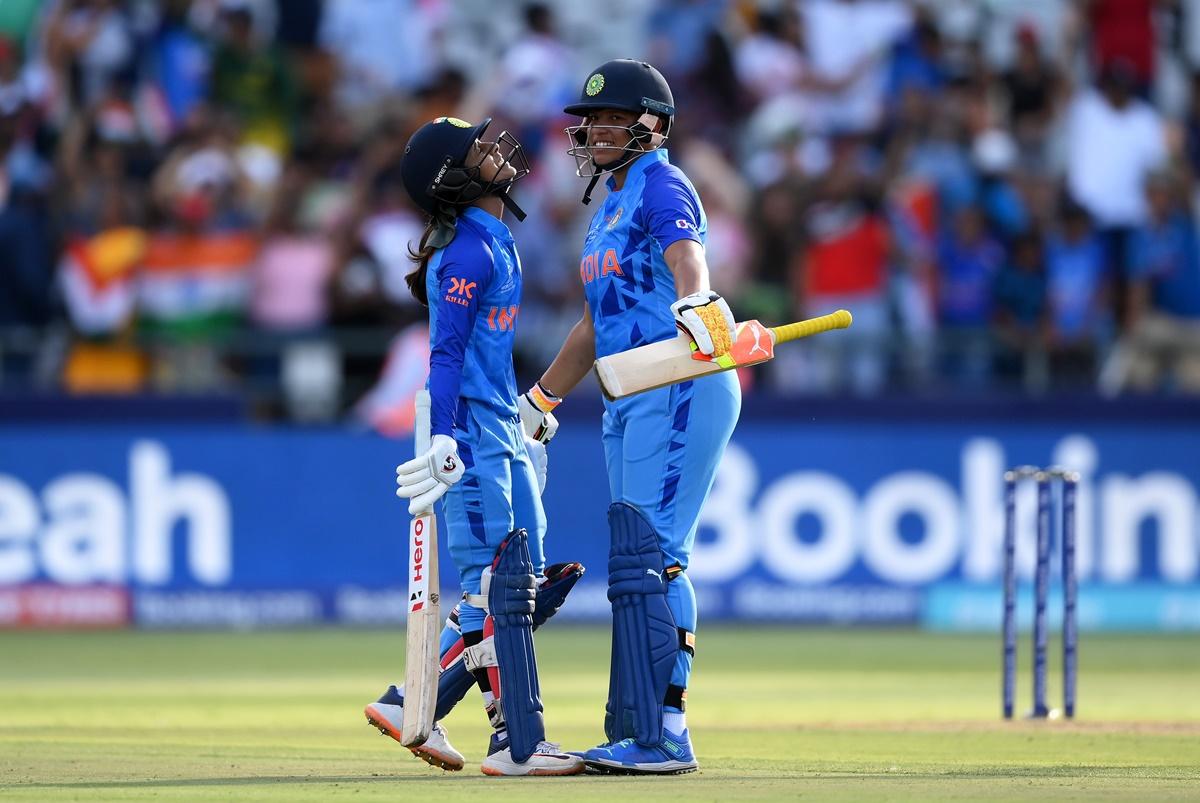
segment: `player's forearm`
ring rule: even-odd
[[[591,369],[595,359],[594,341],[592,328],[589,320],[581,319],[572,329],[556,357],[539,381],[544,388],[560,397],[564,397],[579,384]]]
[[[668,266],[674,278],[677,296],[679,298],[710,289],[708,268],[701,249],[698,244],[688,241],[682,241],[671,246],[665,255]]]

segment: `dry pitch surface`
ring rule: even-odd
[[[360,709],[402,673],[402,633],[334,630],[281,633],[136,633],[0,634],[0,800],[372,800],[473,801],[546,799],[627,801],[658,800],[1200,800],[1200,636],[1083,636],[1078,722],[1002,723],[998,716],[998,638],[990,636],[933,635],[911,631],[741,630],[708,628],[701,632],[689,716],[703,769],[692,775],[668,778],[486,779],[472,762],[463,773],[447,774],[428,767],[366,725]],[[598,740],[608,662],[606,632],[551,623],[538,640],[549,735],[571,749],[589,746]],[[446,721],[456,745],[477,763],[487,742],[482,713],[473,694]],[[1022,704],[1028,704],[1029,677],[1021,677]]]

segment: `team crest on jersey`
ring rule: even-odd
[[[590,77],[585,87],[585,91],[588,96],[595,96],[602,90],[605,84],[604,75],[597,73]]]
[[[453,117],[439,117],[433,122],[438,123],[448,123],[455,127],[464,128],[472,128],[471,124],[459,118]]]

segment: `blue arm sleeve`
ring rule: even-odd
[[[700,201],[694,189],[678,168],[667,165],[648,176],[643,194],[642,209],[646,230],[664,252],[671,244],[684,239],[691,239],[703,245],[704,217]]]
[[[431,434],[451,435],[457,408],[466,349],[474,327],[479,302],[492,276],[493,266],[491,251],[478,240],[468,240],[460,230],[460,237],[448,247],[436,271],[427,278],[427,287],[432,319],[429,388],[431,399]]]

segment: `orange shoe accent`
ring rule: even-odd
[[[435,750],[421,746],[408,748],[413,755],[432,766],[448,771],[461,771],[465,765],[450,757]],[[389,725],[387,719],[374,710],[373,704],[368,704],[364,710],[368,723],[379,730],[383,734],[388,736],[401,743],[401,733]]]

